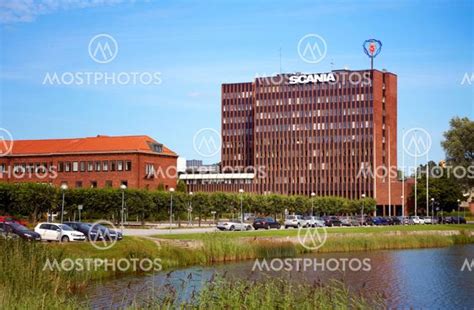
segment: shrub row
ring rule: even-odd
[[[241,201],[245,212],[264,215],[281,215],[287,210],[292,213],[310,214],[313,205],[314,214],[355,214],[360,213],[362,206],[366,212],[374,211],[376,203],[374,199],[368,198],[357,200],[351,200],[340,197],[329,196],[321,197],[291,196],[272,194],[267,195],[228,193],[219,192],[209,193],[198,192],[191,196],[184,192],[149,191],[145,190],[127,189],[125,193],[125,204],[129,220],[165,220],[169,218],[171,195],[173,196],[173,213],[176,220],[183,220],[187,219],[188,208],[191,204],[193,217],[206,218],[212,217],[211,212],[215,210],[217,218],[224,216],[233,216],[238,217]],[[62,198],[62,193],[59,188],[44,184],[24,183],[11,184],[7,183],[0,183],[0,213],[21,216],[27,216],[33,221],[43,218],[48,211],[57,212],[61,210]],[[83,205],[82,217],[92,219],[104,218],[109,219],[119,219],[122,202],[122,192],[118,189],[70,189],[65,192],[65,204],[66,218],[71,218],[79,205]]]

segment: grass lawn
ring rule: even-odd
[[[425,231],[448,230],[474,230],[474,224],[444,224],[442,225],[418,225],[396,226],[384,226],[362,227],[328,227],[327,230],[328,234],[335,233],[372,233],[398,231]],[[291,229],[247,231],[219,232],[232,238],[249,237],[295,237],[298,233],[297,229],[289,228]],[[212,233],[190,233],[188,234],[155,235],[152,237],[163,239],[196,240],[199,240]]]

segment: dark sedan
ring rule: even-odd
[[[96,233],[100,236],[101,236],[107,241],[116,240],[118,241],[123,239],[123,235],[122,233],[109,228],[105,226],[104,225],[91,223],[90,225],[92,226],[91,231]]]
[[[103,234],[99,233],[98,233],[97,229],[92,229],[92,225],[87,223],[77,222],[65,222],[64,224],[68,225],[69,226],[75,230],[80,232],[84,234],[88,240],[96,241],[100,241],[104,239]]]
[[[277,221],[272,218],[269,217],[265,218],[256,218],[254,221],[252,226],[253,226],[255,230],[257,230],[261,228],[264,229],[269,229],[273,228],[280,229],[281,225],[278,221]]]
[[[31,230],[30,230],[24,226],[15,222],[8,222],[2,223],[3,225],[3,229],[6,234],[14,234],[18,236],[23,239],[30,241],[39,241],[41,240],[41,236],[37,233]]]
[[[343,224],[339,218],[335,216],[330,216],[328,217],[324,217],[325,226],[331,227],[334,226],[342,226]]]

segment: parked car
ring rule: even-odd
[[[8,231],[10,230],[7,228],[5,223],[0,223],[0,239],[18,239],[19,237],[19,236]]]
[[[391,224],[394,225],[401,225],[402,223],[401,219],[398,217],[395,216],[391,217]]]
[[[273,228],[280,229],[281,225],[279,222],[270,217],[264,218],[260,217],[255,219],[252,226],[256,230],[261,229],[259,228],[268,229]]]
[[[3,215],[5,216],[0,216],[0,223],[7,223],[11,222],[20,224],[21,225],[26,226],[28,223],[26,221],[19,219],[16,217],[8,215]]]
[[[304,227],[308,227],[309,225],[309,223],[300,215],[287,215],[285,219],[284,224],[285,229],[289,228],[290,227],[297,228]]]
[[[83,233],[85,236],[87,240],[98,241],[104,240],[105,239],[104,234],[98,232],[98,229],[93,229],[92,225],[88,223],[76,222],[64,222],[64,224],[69,226],[75,230]]]
[[[325,225],[325,224],[324,220],[320,217],[316,216],[312,216],[312,224],[315,225],[311,227],[324,227]]]
[[[339,219],[341,222],[342,226],[351,226],[351,221],[349,217],[340,217]]]
[[[115,240],[119,241],[123,239],[123,235],[121,232],[111,229],[110,228],[100,224],[92,223],[87,223],[91,226],[91,230],[93,234],[90,236],[97,235],[99,236],[97,237],[101,237],[107,241]],[[94,239],[96,241],[101,239]]]
[[[409,217],[403,216],[398,216],[397,218],[399,219],[400,223],[400,224],[404,225],[408,225],[409,223]]]
[[[409,219],[409,224],[423,224],[425,223],[423,218],[421,218],[418,216],[411,216]]]
[[[432,217],[426,216],[422,218],[424,220],[424,224],[432,224]]]
[[[350,217],[350,226],[361,226],[361,218],[359,217],[354,216]]]
[[[375,225],[373,221],[373,218],[370,216],[364,216],[363,221],[361,218],[361,222],[363,222],[363,225],[370,226],[371,226]]]
[[[35,228],[35,232],[41,235],[41,239],[49,241],[59,241],[63,242],[76,241],[83,241],[86,239],[85,235],[81,232],[75,230],[69,226],[64,224],[52,223],[39,223]]]
[[[447,216],[449,217],[441,217],[438,219],[439,223],[446,224],[452,224],[453,222],[453,217]]]
[[[455,216],[457,217],[452,217],[451,223],[454,224],[466,224],[466,220],[465,218],[460,216],[459,217]]]
[[[384,225],[386,225],[386,221],[384,221],[382,217],[372,217],[372,221],[373,225],[379,226]]]
[[[331,227],[334,226],[342,226],[342,222],[341,221],[338,217],[334,216],[328,216],[324,218],[325,224],[325,226]]]
[[[8,233],[9,234],[14,234],[23,239],[30,241],[39,241],[41,240],[41,236],[35,232],[20,224],[16,222],[4,222],[3,225],[4,231]]]
[[[218,222],[217,227],[219,230],[223,231],[227,231],[242,230],[240,231],[247,230],[251,230],[252,226],[249,224],[244,222],[243,225],[239,219],[230,219],[232,220]]]

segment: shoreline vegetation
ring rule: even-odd
[[[91,283],[129,274],[147,274],[139,270],[127,272],[117,271],[92,270],[79,272],[73,271],[44,270],[45,262],[50,259],[100,258],[104,259],[137,258],[161,259],[162,270],[166,270],[197,265],[205,265],[261,258],[273,258],[294,257],[312,252],[291,240],[291,234],[298,231],[287,231],[287,236],[266,237],[265,233],[277,233],[281,231],[262,231],[262,239],[254,236],[237,237],[232,233],[205,233],[195,237],[194,241],[199,245],[189,246],[184,239],[130,237],[126,237],[109,250],[98,250],[88,243],[53,244],[24,242],[20,240],[0,240],[2,251],[0,257],[0,309],[16,309],[25,308],[72,309],[85,308],[83,291]],[[425,229],[402,231],[391,229],[374,233],[370,231],[364,234],[359,230],[351,231],[347,229],[347,235],[328,229],[328,239],[324,245],[314,253],[344,252],[399,249],[443,247],[459,244],[474,243],[474,225],[461,225],[462,228],[452,225],[438,225],[439,230]],[[324,293],[339,295],[341,302],[345,301],[348,309],[362,307],[367,304],[362,296],[353,296],[354,300],[349,302],[345,293],[345,288],[337,285],[322,286],[308,301],[309,305],[299,300],[303,306],[310,305],[320,308]],[[206,287],[203,294],[199,293],[193,302],[202,302],[207,306],[231,305],[230,300],[238,295],[228,294],[229,290],[225,290],[215,287]],[[282,297],[293,298],[297,301],[300,297],[290,296],[290,290],[277,283],[269,282],[262,289],[272,298],[279,301],[272,292],[280,288]],[[235,284],[223,282],[222,287],[240,289],[249,285],[244,283]],[[296,289],[309,292],[309,286]],[[212,300],[220,300],[218,304],[211,304]],[[170,296],[167,302],[174,302]],[[215,297],[211,294],[218,294],[219,298]],[[190,303],[185,307],[193,307]]]

